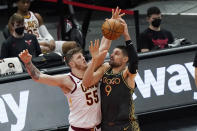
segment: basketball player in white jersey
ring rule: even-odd
[[[20,58],[24,63],[29,74],[32,78],[34,80],[37,82],[49,85],[50,86],[57,86],[61,88],[64,93],[67,97],[69,105],[70,110],[69,119],[70,126],[69,131],[76,131],[84,129],[85,130],[90,131],[94,130],[95,131],[100,131],[100,127],[99,126],[101,121],[100,100],[99,92],[100,90],[97,85],[87,89],[81,85],[82,83],[82,79],[84,72],[87,68],[87,64],[83,55],[80,48],[77,47],[70,50],[68,52],[66,56],[66,63],[69,65],[71,69],[71,73],[52,76],[46,74],[42,74],[32,63],[31,60],[31,56],[26,49],[19,55]],[[105,52],[101,54],[105,54],[102,56],[105,56],[106,52],[105,50]]]
[[[74,41],[54,41],[54,39],[48,31],[45,25],[44,24],[43,19],[40,14],[29,11],[30,4],[30,0],[17,0],[17,13],[22,14],[20,15],[24,16],[25,32],[26,33],[28,33],[36,35],[37,38],[40,45],[41,49],[43,53],[47,53],[52,51],[61,53],[62,54],[68,50],[69,47],[69,49],[77,46],[76,42]]]
[[[71,69],[71,73],[52,76],[45,74],[43,74],[32,64],[31,59],[32,56],[28,53],[28,50],[25,50],[19,54],[20,59],[23,61],[29,74],[32,78],[34,81],[52,86],[56,86],[60,87],[66,96],[68,101],[70,110],[69,119],[70,126],[69,131],[77,131],[83,129],[87,130],[88,131],[92,131],[92,130],[96,131],[100,129],[99,125],[101,121],[100,101],[100,97],[97,95],[101,92],[99,92],[99,88],[96,87],[98,86],[93,86],[90,88],[88,90],[81,85],[82,81],[83,74],[87,67],[87,64],[83,55],[79,47],[69,50],[66,56],[66,61],[70,67]]]

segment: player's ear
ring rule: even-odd
[[[150,18],[149,16],[146,16],[146,21],[149,22]]]
[[[148,22],[148,18],[149,19],[147,15],[146,20],[146,22]]]
[[[63,60],[65,63],[66,61],[66,57],[64,55]]]
[[[70,67],[74,67],[75,65],[76,64],[72,61],[71,61],[68,63]]]
[[[123,59],[123,60],[125,63],[128,62],[129,59],[126,55]]]

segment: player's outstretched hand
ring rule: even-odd
[[[91,54],[92,58],[96,58],[99,54],[99,40],[97,40],[99,39],[95,40],[94,45],[92,41],[90,43],[89,50]]]
[[[120,18],[118,18],[118,19],[124,27],[124,30],[123,35],[128,35],[129,34],[128,29],[127,23],[126,23],[124,19]]]
[[[97,40],[99,39],[95,40],[94,45],[92,41],[90,43],[89,50],[91,54],[92,58],[93,61],[93,59],[99,61],[104,58],[105,58],[108,51],[108,50],[99,51],[99,40]]]
[[[31,53],[30,55],[27,49],[25,50],[24,50],[19,54],[19,58],[23,61],[24,64],[26,64],[30,62],[32,58],[32,57]]]
[[[120,10],[118,6],[115,10],[115,12],[113,8],[112,10],[112,19],[116,19],[120,18],[126,14],[124,13],[120,14],[121,12],[121,8]]]

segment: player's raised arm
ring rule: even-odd
[[[123,35],[125,39],[126,47],[128,54],[129,59],[128,62],[129,62],[128,69],[131,74],[135,74],[137,73],[138,65],[138,56],[132,41],[129,34],[128,29],[128,27],[125,21],[125,19],[124,21],[121,17],[120,20],[121,22],[124,26],[124,31]]]
[[[128,63],[129,63],[127,68],[126,69],[123,73],[123,74],[126,79],[128,78],[128,83],[129,87],[134,88],[135,88],[135,82],[134,80],[137,73],[138,65],[138,56],[132,41],[129,34],[128,29],[128,27],[126,23],[123,19],[120,18],[120,20],[124,26],[124,31],[123,35],[125,39],[126,47],[126,49],[128,53]]]
[[[95,41],[94,45],[92,41],[90,43],[89,50],[91,54],[92,58],[91,62],[89,63],[88,67],[85,72],[83,78],[82,84],[86,87],[90,87],[94,85],[99,82],[99,81],[103,75],[107,64],[104,64],[101,66],[96,70],[98,64],[96,63],[100,63],[101,60],[102,62],[103,56],[105,56],[107,52],[107,50],[105,50],[101,52],[99,50],[99,40],[95,40]]]
[[[68,76],[64,75],[57,75],[53,76],[41,73],[33,64],[31,60],[32,59],[32,55],[30,55],[27,49],[22,51],[19,55],[20,58],[23,62],[24,63],[28,73],[34,81],[39,82],[37,83],[41,83],[51,86],[57,86],[61,88],[64,88],[64,91],[69,91],[70,89],[68,88],[72,88],[74,83],[72,83],[72,82]]]
[[[99,52],[104,52],[102,51],[107,50],[108,51],[109,50],[111,46],[112,40],[108,39],[107,39],[104,35],[101,40],[101,43],[99,48]],[[111,19],[116,19],[117,20],[121,18],[121,17],[125,15],[125,13],[122,13],[121,15],[121,8],[120,10],[118,6],[115,10],[113,8],[112,11],[112,15]],[[104,57],[100,57],[100,61],[97,62],[95,66],[98,67],[103,64],[104,60],[106,56],[102,56]],[[107,18],[106,20],[108,20]]]

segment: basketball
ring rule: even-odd
[[[121,36],[121,35],[124,31],[124,27],[119,20],[113,19],[109,19],[105,21],[102,26],[102,33],[104,37],[111,40],[115,40]]]

